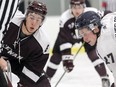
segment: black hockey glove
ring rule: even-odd
[[[102,85],[102,87],[110,87],[110,82],[108,76],[103,76],[105,77],[101,77]]]
[[[73,56],[71,55],[63,55],[62,57],[63,67],[66,72],[71,72],[72,71],[74,66],[73,63]]]

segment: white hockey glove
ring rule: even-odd
[[[69,73],[70,72],[72,71],[74,66],[73,63],[73,56],[71,55],[63,55],[62,57],[63,67],[65,71]]]
[[[101,77],[102,85],[102,87],[110,87],[110,82],[108,76],[103,76],[105,77]]]

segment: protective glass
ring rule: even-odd
[[[89,24],[89,25],[79,28],[79,29],[78,33],[80,37],[85,37],[86,36],[95,29],[95,25],[93,24]],[[86,31],[84,32],[81,31],[84,29],[86,29]]]

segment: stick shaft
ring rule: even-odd
[[[76,57],[85,43],[84,41],[81,46],[76,53],[74,57],[74,60],[72,61],[74,61]],[[58,87],[57,86],[64,76],[66,72],[67,71],[65,71],[60,78],[54,87]]]

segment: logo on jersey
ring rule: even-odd
[[[2,45],[3,49],[5,49],[6,50],[8,54],[18,59],[19,59],[19,55],[21,60],[23,57],[13,51],[11,47],[5,44]]]
[[[107,29],[106,25],[103,25],[103,29]]]
[[[74,26],[74,22],[72,22],[72,23],[68,25],[69,30],[70,29],[74,28],[75,24]]]

